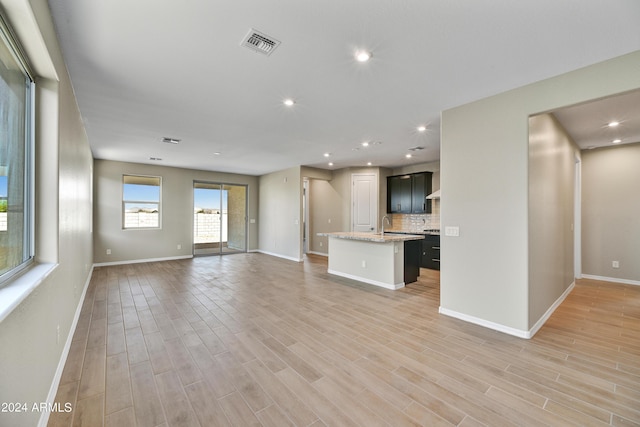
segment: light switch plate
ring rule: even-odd
[[[457,226],[446,226],[445,229],[445,236],[458,237],[459,235],[459,227]]]

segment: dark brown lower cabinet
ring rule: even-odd
[[[422,244],[421,240],[404,241],[404,283],[406,284],[411,283],[416,281],[420,273],[421,254]]]
[[[421,267],[431,269],[440,270],[440,235],[426,235],[424,240],[420,242],[422,245],[421,264],[420,262]]]

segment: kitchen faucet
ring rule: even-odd
[[[384,215],[381,222],[381,234],[384,234],[384,226],[385,218],[390,226],[391,225],[391,221],[389,217],[386,215]]]

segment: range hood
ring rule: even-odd
[[[438,190],[432,193],[427,196],[426,195],[426,199],[440,199],[440,195],[441,193],[439,188]]]

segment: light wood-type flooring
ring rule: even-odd
[[[423,270],[419,281],[395,292],[328,275],[326,258],[311,255],[302,264],[256,253],[235,255],[95,268],[58,391],[56,402],[72,404],[73,412],[51,414],[49,426],[315,426],[403,426],[407,425],[510,426],[563,426],[640,425],[640,286],[582,280],[532,340],[516,338],[439,314],[439,272]]]

